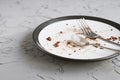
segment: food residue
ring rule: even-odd
[[[61,31],[58,33],[63,34],[63,32]]]
[[[77,47],[78,45],[74,42],[70,40],[68,40],[66,44],[67,46],[72,47]]]
[[[98,38],[86,37],[87,40],[87,38],[92,40],[96,40]]]
[[[100,47],[100,43],[95,43],[94,46],[95,47],[97,48]]]
[[[59,46],[60,41],[58,41],[52,46],[56,47],[60,47]]]
[[[101,45],[100,43],[95,43],[93,46],[97,48],[104,49]],[[105,45],[105,44],[104,43],[104,45]]]
[[[96,40],[96,38],[90,38],[88,39],[95,40]]]
[[[118,40],[117,39],[117,37],[112,36],[109,38],[106,39],[112,41]]]
[[[51,41],[52,40],[51,37],[47,37],[46,40]]]

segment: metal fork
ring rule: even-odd
[[[88,24],[86,23],[84,18],[79,20],[80,24],[79,25],[84,35],[86,35],[87,37],[95,39],[95,38],[98,38],[100,39],[107,42],[116,45],[120,47],[120,44],[108,40],[97,34],[91,30],[91,28],[88,26]],[[81,25],[80,24],[81,24]]]

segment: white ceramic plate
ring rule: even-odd
[[[111,50],[97,48],[92,46],[79,47],[72,47],[67,45],[67,41],[72,40],[71,37],[71,36],[76,35],[82,35],[77,33],[81,32],[78,24],[78,20],[81,18],[85,18],[87,23],[91,28],[92,30],[103,37],[107,39],[108,38],[112,36],[119,38],[120,36],[120,25],[116,23],[109,20],[104,19],[95,17],[85,16],[69,16],[67,17],[63,17],[50,20],[44,23],[37,27],[33,34],[33,39],[35,43],[39,48],[41,50],[47,53],[55,55],[61,57],[69,59],[78,60],[101,60],[113,57],[118,55],[117,53]],[[103,41],[98,39],[94,40],[89,40],[88,38],[89,42],[99,43],[103,46],[111,48],[120,50],[120,47],[109,44]],[[118,38],[117,40],[115,40],[116,43],[120,42]],[[58,45],[56,44],[58,41]]]

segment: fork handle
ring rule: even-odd
[[[117,52],[115,53],[120,53],[120,50],[110,48],[102,46],[99,46],[105,49],[111,50]]]
[[[116,43],[112,41],[110,41],[106,39],[102,38],[104,37],[99,36],[98,38],[109,43],[116,45],[120,47],[120,44]]]

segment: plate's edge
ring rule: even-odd
[[[45,22],[41,24],[33,31],[33,35],[32,36],[34,44],[38,47],[36,48],[39,48],[42,52],[52,55],[62,58],[69,60],[73,60],[84,61],[99,61],[109,59],[115,57],[119,55],[119,53],[116,53],[109,56],[100,58],[92,59],[77,59],[65,57],[57,55],[51,53],[46,51],[47,50],[41,49],[43,48],[39,43],[38,37],[39,33],[43,28],[52,23],[63,20],[75,19],[84,18],[89,20],[93,20],[98,21],[111,25],[120,30],[120,24],[119,24],[115,22],[110,20],[97,17],[91,16],[80,15],[77,15],[73,16],[66,16],[55,18],[52,19]]]

